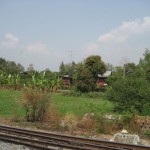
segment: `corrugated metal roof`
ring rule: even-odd
[[[111,75],[112,73],[112,71],[106,71],[103,75],[99,74],[98,73],[98,77],[107,77]]]

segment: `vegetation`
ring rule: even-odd
[[[139,60],[141,61],[139,63],[136,67],[134,63],[130,64],[124,65],[125,67],[126,68],[122,69],[122,75],[118,73],[114,74],[114,76],[109,78],[108,80],[112,82],[109,83],[111,83],[110,86],[107,91],[107,98],[111,101],[116,103],[116,111],[119,112],[129,111],[131,113],[135,113],[143,115],[150,115],[150,112],[148,108],[150,108],[150,87],[149,76],[150,56],[150,51],[148,50],[147,49],[144,55],[144,58]]]
[[[65,115],[67,113],[73,113],[78,116],[82,116],[86,113],[95,113],[99,114],[112,113],[113,109],[113,104],[110,102],[102,98],[100,99],[96,99],[81,97],[68,96],[68,97],[60,95],[61,94],[56,94],[51,98],[53,99],[52,102],[56,107],[59,111],[61,115]]]
[[[35,121],[40,121],[38,120],[42,121],[45,117],[46,112],[47,113],[50,103],[50,96],[49,94],[45,92],[41,92],[39,89],[35,88],[36,89],[32,89],[28,88],[30,89],[25,89],[23,94],[23,98],[22,105],[25,110],[25,115],[26,121],[30,121],[34,122]]]
[[[17,65],[16,66],[14,62],[11,63],[1,58],[0,61],[1,64],[0,65],[1,66],[0,71],[0,86],[1,88],[10,89],[23,89],[24,87],[37,88],[44,91],[48,91],[55,92],[60,87],[62,82],[57,73],[53,73],[47,70],[39,72],[35,71],[34,72],[34,67],[31,65],[30,64],[26,72],[21,69],[19,68],[21,68],[19,64]]]
[[[79,67],[77,71],[77,75],[76,86],[75,84],[77,91],[80,91],[84,93],[92,91],[97,91],[97,87],[96,83],[98,75],[99,74],[103,74],[106,70],[106,66],[103,61],[102,61],[100,56],[90,56],[85,60],[84,64]]]
[[[50,104],[53,105],[58,111],[58,112],[61,116],[65,116],[68,113],[73,113],[78,116],[82,116],[86,113],[92,112],[101,113],[111,113],[113,109],[113,104],[110,102],[102,98],[100,99],[87,98],[83,97],[67,96],[67,97],[60,94],[53,94],[50,96]],[[0,91],[0,115],[9,117],[13,116],[15,110],[16,111],[19,113],[19,116],[23,116],[22,117],[26,115],[26,112],[23,106],[26,106],[23,104],[27,104],[22,101],[25,99],[25,102],[27,100],[31,97],[34,101],[34,97],[32,98],[31,95],[32,93],[32,95],[36,94],[29,91],[24,93],[23,93],[20,91],[1,90]],[[41,93],[36,93],[38,95],[34,95],[36,96],[41,96]],[[31,108],[31,102],[28,107],[30,106]],[[28,99],[26,99],[25,98],[28,96],[28,98]],[[47,94],[46,99],[47,99],[47,95],[49,97]],[[44,101],[46,101],[47,104],[47,100]],[[27,94],[28,93],[29,93],[29,95]]]
[[[102,61],[100,56],[96,55],[97,56],[90,56],[86,58],[85,63],[85,67],[89,69],[92,74],[93,78],[95,81],[96,83],[97,77],[98,74],[102,74],[106,72],[106,66],[104,62]]]
[[[77,79],[76,84],[77,91],[84,92],[82,93],[93,91],[95,90],[95,84],[94,80],[92,76],[92,74],[88,68],[87,70],[87,68],[83,66],[79,68],[78,71]]]
[[[3,116],[8,117],[12,116],[17,113],[19,116],[23,116],[25,113],[24,111],[19,104],[20,104],[21,100],[21,92],[19,91],[2,90],[0,90],[0,91],[0,116]]]
[[[68,129],[73,130],[78,127],[90,129],[92,131],[95,127],[100,132],[111,131],[124,128],[125,127],[135,130],[136,126],[134,118],[135,114],[142,115],[150,115],[150,51],[146,50],[144,54],[144,58],[140,59],[139,63],[136,65],[133,63],[127,63],[122,66],[114,67],[110,64],[105,65],[100,56],[91,56],[87,58],[81,63],[76,64],[73,62],[70,64],[61,63],[59,73],[53,72],[46,70],[39,72],[35,71],[31,63],[25,72],[24,69],[21,65],[1,58],[0,61],[0,115],[5,116],[14,116],[11,114],[18,114],[18,116],[25,116],[26,121],[43,121],[48,116],[49,120],[59,123],[56,119],[60,121],[59,116]],[[108,85],[105,92],[101,90],[96,86],[97,75],[102,74],[106,71],[106,66],[108,70],[116,70],[107,80]],[[69,75],[74,79],[70,89],[58,94],[58,89],[61,89],[62,81],[60,77],[60,76],[67,74]],[[106,120],[105,114],[115,114],[113,113],[123,115],[122,119]],[[95,114],[94,118],[83,119],[86,113]]]

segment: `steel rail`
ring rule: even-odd
[[[50,146],[65,148],[77,149],[82,150],[92,150],[92,149],[85,147],[75,146],[62,144],[53,142],[53,141],[50,142],[38,140],[36,139],[31,139],[24,137],[20,137],[12,135],[2,134],[0,132],[0,140],[6,141],[10,142],[9,141],[13,143],[16,143],[17,140],[17,144],[22,144],[23,142],[23,146],[25,142],[25,146],[27,142],[28,145],[27,146],[38,149],[38,148],[41,149],[52,150],[50,149],[54,150],[54,149],[47,147]],[[31,142],[31,147],[30,145]],[[45,145],[43,146],[40,145]]]
[[[16,133],[22,136],[22,135],[26,135],[31,137],[29,138],[33,137],[36,138],[40,138],[42,141],[43,139],[47,141],[45,142],[48,142],[47,144],[52,144],[50,143],[49,142],[49,140],[61,143],[68,143],[66,144],[70,145],[66,147],[66,146],[67,145],[63,146],[64,144],[63,145],[59,145],[60,147],[67,148],[78,149],[76,148],[80,149],[83,149],[85,146],[87,150],[87,147],[93,149],[102,149],[106,150],[111,149],[116,150],[120,150],[120,148],[109,146],[103,145],[99,145],[82,142],[65,139],[60,138],[56,138],[42,135],[35,134],[29,133],[27,133],[23,131],[19,131],[12,129],[6,129],[6,128],[2,130],[0,128],[0,131],[8,132],[10,135],[10,133],[14,133],[16,136]],[[69,146],[71,145],[72,145],[74,146]]]
[[[114,148],[126,149],[135,150],[149,150],[150,148],[149,146],[134,145],[130,144],[121,143],[117,142],[113,142],[102,140],[98,140],[85,138],[70,136],[66,135],[58,134],[47,132],[38,131],[26,129],[19,128],[13,127],[8,126],[0,125],[0,128],[3,129],[11,129],[19,131],[23,131],[27,133],[26,134],[30,133],[34,133],[46,136],[53,137],[58,137],[64,140],[65,139],[67,139],[75,141],[85,142],[87,143],[100,145],[107,146]]]

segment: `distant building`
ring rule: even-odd
[[[106,71],[103,75],[99,74],[98,73],[98,78],[96,84],[98,85],[96,86],[103,87],[107,85],[106,79],[110,76],[112,75],[112,71]]]
[[[61,77],[63,81],[63,85],[69,87],[71,85],[72,81],[72,77],[69,75],[62,75]]]

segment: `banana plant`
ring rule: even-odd
[[[57,75],[55,73],[53,80],[51,80],[51,91],[53,92],[57,92],[58,88],[61,86],[62,80],[61,78],[55,76]]]
[[[7,77],[7,81],[9,86],[14,85],[14,79],[12,74],[9,74]]]
[[[14,78],[15,82],[15,88],[18,88],[16,89],[20,88],[21,84],[21,77],[19,73],[17,74],[14,75],[15,80]]]
[[[0,72],[0,85],[5,85],[7,81],[5,80],[7,79],[5,73],[1,71]]]

